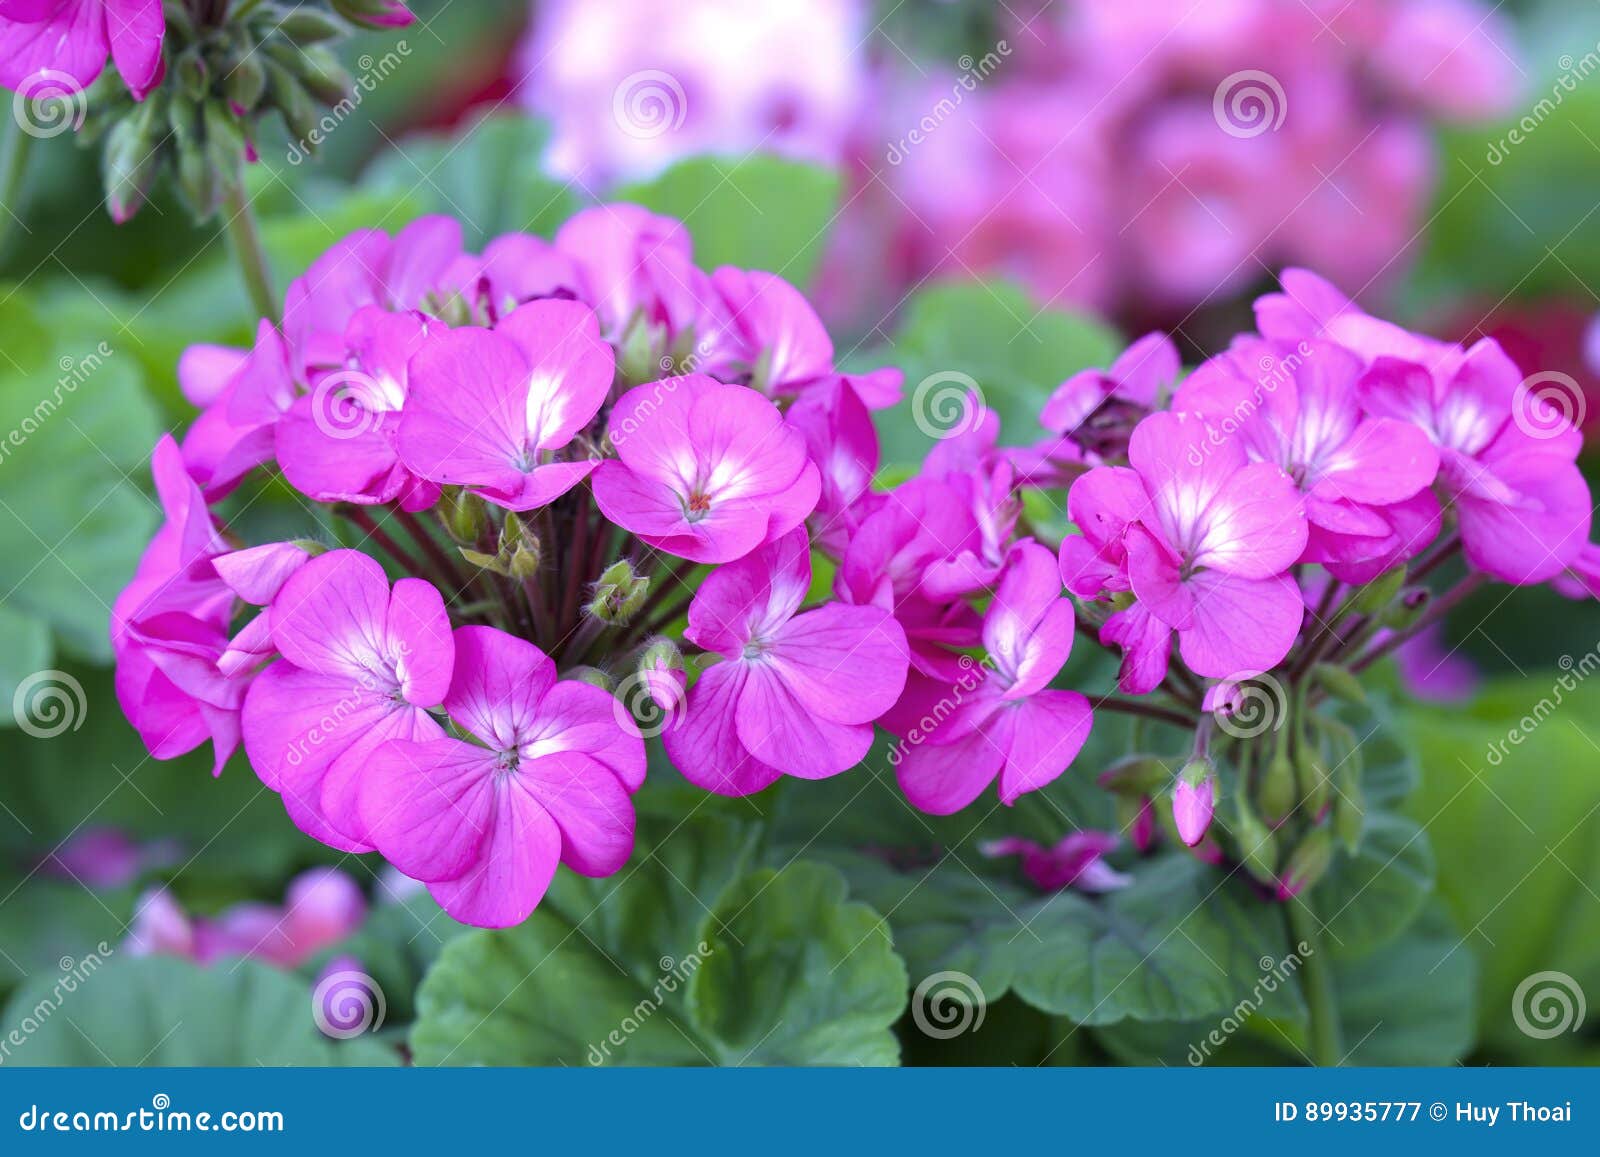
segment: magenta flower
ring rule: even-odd
[[[356,807],[356,790],[373,750],[389,739],[434,739],[444,734],[428,711],[440,705],[449,686],[454,652],[448,616],[438,590],[423,580],[405,577],[390,587],[381,565],[353,550],[335,550],[309,561],[284,583],[268,609],[273,642],[283,658],[257,675],[244,702],[243,729],[246,750],[261,781],[282,795],[290,817],[304,832],[341,851],[371,850]]]
[[[264,320],[259,323],[254,347],[236,360],[209,353],[202,363],[189,362],[190,376],[185,380],[180,363],[180,381],[192,398],[209,395],[203,409],[186,434],[182,444],[184,465],[212,502],[225,498],[248,472],[273,459],[276,423],[293,406],[297,391],[286,344],[277,329]],[[218,375],[231,365],[233,371],[219,384]]]
[[[1308,537],[1303,502],[1292,479],[1273,462],[1250,462],[1240,438],[1219,438],[1198,416],[1159,412],[1142,421],[1130,441],[1130,468],[1098,467],[1079,480],[1069,495],[1069,512],[1083,533],[1062,542],[1061,573],[1068,587],[1083,597],[1131,590],[1138,602],[1108,619],[1101,636],[1124,647],[1123,689],[1146,694],[1165,678],[1172,634],[1177,633],[1184,661],[1198,674],[1218,679],[1267,670],[1283,659],[1293,644],[1305,611],[1299,591],[1285,571],[1300,557]]]
[[[691,238],[682,223],[629,204],[609,204],[587,209],[571,217],[556,234],[555,249],[571,261],[577,298],[594,308],[606,338],[618,341],[631,324],[642,323],[655,332],[663,347],[691,331],[709,303],[715,300],[708,277],[693,264]]]
[[[73,91],[82,91],[97,79],[110,56],[135,100],[142,100],[163,76],[162,46],[166,27],[161,0],[0,0],[0,85],[30,95],[41,79],[57,73],[69,80]]]
[[[355,314],[346,333],[350,349],[343,369],[319,375],[310,393],[299,396],[275,426],[275,454],[287,480],[300,492],[317,501],[380,504],[398,500],[405,510],[429,509],[439,498],[439,486],[414,476],[401,462],[395,447],[396,430],[408,395],[408,361],[421,347],[431,328],[421,315],[409,312],[393,313],[367,305]]]
[[[614,372],[614,352],[600,337],[594,312],[577,302],[548,300],[522,306],[491,332],[468,327],[444,333],[426,344],[411,362],[410,396],[399,418],[397,441],[401,460],[411,472],[432,482],[465,486],[498,505],[517,512],[545,505],[587,477],[597,464],[591,459],[557,461],[555,457],[596,414],[610,389]]]
[[[308,546],[320,554],[322,547],[311,543],[279,542],[232,552],[214,559],[214,566],[218,574],[243,604],[265,608],[271,603],[284,583],[314,556]],[[244,625],[233,637],[216,663],[223,675],[236,676],[250,673],[277,654],[271,631],[271,616],[261,612]]]
[[[617,872],[632,852],[635,819],[630,793],[642,783],[646,766],[642,740],[605,691],[577,680],[557,680],[555,664],[534,645],[489,627],[466,627],[456,630],[456,666],[444,707],[477,744],[447,737],[423,742],[399,740],[379,746],[368,759],[360,789],[360,810],[378,848],[402,873],[426,882],[433,897],[455,918],[478,926],[505,927],[523,922],[542,898],[560,862],[582,875],[603,876]]]
[[[1357,385],[1364,369],[1359,357],[1330,342],[1301,340],[1298,344],[1247,341],[1199,366],[1184,382],[1173,400],[1175,410],[1198,412],[1213,427],[1216,439],[1239,438],[1251,461],[1276,464],[1293,479],[1304,498],[1310,536],[1301,561],[1322,563],[1340,579],[1361,583],[1419,552],[1437,534],[1436,506],[1427,492],[1439,470],[1439,455],[1424,432],[1411,423],[1394,418],[1364,418]],[[1396,519],[1405,513],[1386,514],[1383,509],[1418,498],[1418,519],[1405,523],[1414,535],[1404,540],[1396,534]]]
[[[1583,436],[1558,408],[1528,389],[1522,375],[1493,339],[1482,339],[1463,354],[1429,366],[1384,355],[1375,360],[1361,387],[1367,411],[1417,424],[1440,450],[1440,483],[1454,507],[1467,559],[1474,567],[1509,584],[1540,583],[1561,575],[1586,549],[1592,518],[1589,488],[1576,464]]]
[[[887,612],[876,607],[831,603],[797,615],[813,577],[806,532],[796,529],[737,562],[717,569],[703,582],[689,609],[686,639],[724,659],[703,672],[689,693],[687,713],[662,734],[668,755],[691,783],[720,794],[738,796],[760,791],[785,774],[807,779],[825,778],[849,769],[864,757],[873,739],[872,723],[896,701],[905,685],[908,657],[903,631]]]
[[[832,553],[842,555],[872,505],[862,500],[869,494],[880,460],[878,437],[867,406],[848,382],[836,378],[832,385],[810,390],[790,407],[787,420],[803,437],[812,461],[820,471],[820,498],[810,520],[815,542]]]
[[[1012,548],[1005,571],[983,622],[983,642],[987,655],[980,672],[963,656],[963,677],[951,683],[914,675],[903,698],[882,723],[902,738],[896,778],[911,803],[930,814],[953,814],[971,803],[998,778],[1000,800],[1007,805],[1056,779],[1074,759],[1088,737],[1093,719],[1089,703],[1080,693],[1046,687],[1069,657],[1075,632],[1072,602],[1062,597],[1056,563],[1046,549],[1027,539]]]
[[[979,844],[979,852],[988,859],[1019,855],[1023,874],[1042,891],[1059,891],[1069,887],[1092,893],[1113,891],[1132,883],[1132,878],[1104,863],[1104,857],[1116,848],[1121,841],[1114,833],[1086,830],[1070,833],[1054,845],[1046,846],[1022,837],[1008,837]]]
[[[1577,600],[1600,598],[1600,544],[1589,543],[1583,548],[1569,566],[1566,572],[1552,580],[1552,587],[1563,596]]]
[[[617,402],[610,415],[610,435],[619,457],[603,462],[593,476],[594,497],[607,518],[658,549],[700,563],[728,563],[798,527],[815,507],[821,487],[817,467],[809,461],[804,438],[765,397],[745,387],[722,384],[704,374],[689,374],[632,389]]]

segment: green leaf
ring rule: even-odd
[[[424,212],[449,215],[462,221],[469,249],[477,249],[498,234],[515,231],[549,235],[578,207],[571,187],[546,176],[540,166],[550,132],[542,122],[511,112],[487,116],[456,134],[431,134],[407,139],[378,158],[362,184],[379,192],[405,195],[417,201]]]
[[[1287,940],[1279,907],[1261,901],[1245,884],[1178,853],[1141,866],[1132,886],[1093,900],[1069,891],[1056,894],[1018,912],[1028,930],[1019,934],[1019,960],[1012,986],[1029,1004],[1087,1025],[1105,1025],[1127,1018],[1143,1020],[1191,1020],[1230,1007],[1253,987],[1260,974],[1285,955]],[[1289,985],[1272,995],[1270,1015],[1292,1017],[1302,1008],[1300,994]]]
[[[366,1038],[340,1042],[323,1035],[315,1024],[311,988],[302,980],[252,961],[221,961],[206,969],[176,958],[116,956],[110,959],[84,957],[67,975],[42,975],[17,992],[6,1009],[3,1023],[24,1037],[6,1060],[32,1066],[267,1066],[390,1065],[399,1063],[394,1051]]]
[[[143,391],[138,363],[126,345],[110,342],[52,313],[47,354],[37,341],[19,342],[20,358],[0,358],[0,592],[4,592],[4,618],[0,623],[0,688],[14,691],[22,680],[45,669],[54,657],[42,634],[47,630],[69,654],[97,660],[109,659],[109,609],[151,535],[160,510],[128,477],[140,472],[160,429]],[[27,318],[33,308],[17,290],[5,307]],[[10,697],[0,712],[0,727],[14,723]]]
[[[840,177],[830,170],[768,155],[756,155],[737,160],[702,156],[679,162],[651,181],[620,187],[610,199],[634,203],[684,222],[693,238],[696,264],[709,271],[725,264],[774,273],[803,288],[810,282],[840,200]]]
[[[756,828],[722,817],[706,816],[673,823],[644,820],[634,861],[616,877],[592,881],[562,871],[531,919],[514,929],[474,931],[449,943],[423,983],[410,1043],[419,1064],[668,1064],[827,1063],[893,1060],[891,1024],[903,1000],[906,979],[874,912],[844,900],[844,882],[828,869],[797,864],[774,876],[769,870],[744,878],[754,855]],[[762,994],[757,1004],[745,1004],[751,992]]]
[[[1349,1054],[1344,1063],[1352,1065],[1442,1066],[1458,1062],[1473,1045],[1477,971],[1475,959],[1438,905],[1429,907],[1408,932],[1358,960],[1334,960],[1334,987],[1344,1047]]]
[[[1437,890],[1464,933],[1465,949],[1476,954],[1482,975],[1479,1019],[1483,1041],[1493,1056],[1527,1064],[1551,1061],[1555,1044],[1526,1036],[1512,1018],[1513,994],[1528,975],[1545,971],[1565,972],[1587,993],[1600,991],[1600,794],[1600,780],[1594,773],[1600,736],[1600,681],[1593,678],[1595,658],[1590,650],[1560,670],[1492,683],[1471,705],[1442,708],[1417,706],[1399,716],[1405,735],[1419,750],[1425,772],[1423,786],[1407,810],[1425,826],[1439,863]]]
[[[1037,416],[1056,386],[1080,369],[1108,365],[1123,344],[1116,333],[1091,317],[1054,309],[1040,309],[1023,288],[1006,282],[964,282],[935,285],[913,296],[891,343],[862,355],[861,365],[894,364],[906,371],[906,394],[900,405],[880,416],[878,426],[886,464],[919,463],[940,431],[962,428],[964,414],[955,399],[975,386],[986,405],[1000,415],[1003,444],[1024,445],[1045,435]]]
[[[0,879],[0,963],[0,992],[7,992],[33,978],[58,972],[94,951],[106,956],[122,938],[135,901],[131,888],[96,891],[78,883],[35,875],[25,880]]]
[[[1311,892],[1313,908],[1324,925],[1323,936],[1329,951],[1348,958],[1363,955],[1403,932],[1433,893],[1435,864],[1428,838],[1414,822],[1386,811],[1366,815],[1361,841],[1354,856],[1340,848],[1327,875]]]

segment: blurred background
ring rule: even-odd
[[[1005,441],[1031,442],[1039,402],[1065,377],[1151,328],[1172,332],[1192,363],[1252,326],[1249,303],[1291,264],[1319,271],[1376,313],[1455,341],[1494,335],[1526,372],[1564,374],[1591,438],[1600,412],[1600,3],[1466,0],[1009,0],[766,0],[419,0],[412,28],[354,39],[345,55],[361,98],[310,160],[287,138],[260,141],[250,181],[279,290],[327,245],[359,225],[396,229],[427,211],[462,217],[471,244],[512,228],[547,233],[579,204],[634,198],[689,221],[701,260],[770,268],[810,292],[846,361],[972,372],[1008,421]],[[179,354],[194,342],[248,344],[255,322],[219,235],[194,225],[164,189],[128,225],[114,227],[102,208],[98,155],[65,133],[36,140],[0,228],[0,429],[25,429],[48,394],[64,414],[0,455],[0,704],[0,905],[0,996],[98,942],[125,942],[147,889],[166,881],[172,911],[142,917],[192,934],[162,949],[203,956],[258,937],[291,887],[323,889],[322,921],[269,948],[274,965],[313,971],[353,945],[399,977],[420,967],[439,935],[404,925],[399,884],[346,857],[341,877],[303,874],[334,857],[298,834],[240,757],[214,782],[204,755],[154,763],[119,714],[108,668],[107,611],[158,520],[144,463],[157,436],[190,420],[175,377]],[[1422,785],[1409,807],[1431,843],[1430,872],[1480,973],[1474,1060],[1526,1061],[1530,1042],[1504,1015],[1516,983],[1537,969],[1559,969],[1600,994],[1600,680],[1552,695],[1558,678],[1600,660],[1600,606],[1491,587],[1395,671],[1398,727],[1422,755]],[[251,500],[254,523],[294,534],[295,505]],[[924,447],[886,427],[887,458],[914,462]],[[1564,1045],[1572,1062],[1600,1059],[1593,1030]]]

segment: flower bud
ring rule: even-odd
[[[313,8],[300,7],[285,13],[277,25],[278,31],[297,45],[304,46],[342,38],[350,31],[347,24],[332,14]]]
[[[1299,745],[1296,762],[1296,778],[1306,814],[1309,818],[1320,821],[1328,805],[1330,793],[1330,776],[1319,744],[1308,740]]]
[[[407,27],[415,20],[414,16],[401,0],[332,0],[332,7],[337,13],[358,26],[372,30],[380,30]]]
[[[1171,773],[1167,764],[1157,757],[1143,754],[1133,754],[1117,761],[1100,773],[1097,780],[1101,787],[1117,795],[1133,797],[1147,797],[1160,793],[1170,780]]]
[[[1394,631],[1406,630],[1418,621],[1432,600],[1432,593],[1426,587],[1413,587],[1383,613],[1380,620],[1384,626]]]
[[[514,513],[508,513],[500,535],[499,556],[511,577],[521,580],[533,579],[538,573],[542,559],[542,546],[538,537],[526,523]]]
[[[614,625],[627,625],[643,605],[650,586],[649,578],[637,574],[628,560],[621,560],[607,568],[595,585],[592,599],[586,609],[591,616]]]
[[[1172,804],[1174,821],[1180,837],[1187,846],[1194,847],[1203,838],[1213,819],[1217,789],[1217,783],[1214,768],[1208,759],[1195,758],[1184,764],[1173,790]]]
[[[1364,705],[1367,700],[1365,689],[1359,679],[1347,668],[1329,663],[1318,663],[1312,669],[1312,676],[1315,682],[1332,697],[1354,705]]]
[[[482,552],[465,547],[460,547],[460,553],[463,559],[474,566],[505,577],[510,577],[510,560],[499,555]]]
[[[680,648],[671,640],[663,637],[653,641],[644,649],[637,666],[637,673],[655,705],[669,713],[675,711],[682,704],[687,684],[685,663]]]
[[[1277,895],[1280,900],[1287,900],[1314,886],[1325,874],[1331,862],[1333,851],[1332,839],[1327,828],[1319,827],[1311,830],[1291,852],[1278,884]]]
[[[164,91],[156,90],[140,107],[117,122],[108,136],[102,156],[103,174],[108,210],[114,221],[120,224],[130,219],[144,202],[159,175],[164,154],[163,141],[167,134],[167,98]]]
[[[261,61],[252,53],[235,59],[224,76],[223,91],[227,100],[237,108],[248,111],[254,109],[264,95],[266,87],[266,70]]]
[[[1341,768],[1339,783],[1332,802],[1332,825],[1335,833],[1346,850],[1353,854],[1359,845],[1364,825],[1365,804],[1358,774],[1346,765]]]
[[[1403,564],[1384,573],[1361,588],[1355,595],[1352,602],[1354,609],[1364,615],[1379,614],[1392,604],[1404,585],[1407,575],[1407,568]]]
[[[268,59],[263,62],[267,79],[267,96],[282,116],[291,136],[298,142],[299,147],[309,152],[315,148],[312,138],[318,130],[318,116],[314,103],[293,72],[274,60]]]
[[[1286,750],[1280,747],[1264,769],[1256,792],[1256,803],[1262,816],[1274,825],[1280,822],[1294,810],[1299,800],[1295,768]]]
[[[1123,794],[1117,794],[1112,797],[1119,827],[1125,832],[1135,849],[1140,852],[1148,851],[1154,845],[1157,828],[1157,821],[1152,800],[1147,796],[1141,797]]]
[[[210,71],[204,59],[197,50],[191,49],[180,54],[174,63],[173,71],[179,91],[191,100],[198,102],[205,99],[209,92],[210,80]]]
[[[469,546],[477,543],[488,523],[487,508],[482,499],[464,488],[444,487],[439,504],[438,510],[447,532],[458,545]]]
[[[1235,812],[1233,832],[1240,858],[1249,873],[1258,881],[1265,884],[1276,884],[1277,840],[1273,833],[1250,808],[1246,793],[1238,791],[1235,795]]]
[[[610,675],[598,668],[590,666],[578,666],[565,673],[567,677],[593,685],[609,692],[615,692],[615,682]]]

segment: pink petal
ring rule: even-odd
[[[610,391],[615,371],[615,356],[610,345],[601,340],[597,318],[591,309],[577,301],[543,300],[525,304],[500,321],[495,331],[519,343],[530,367],[526,385],[526,430],[531,443],[540,448],[562,448],[595,417]]]
[[[748,666],[741,662],[723,662],[705,671],[689,692],[687,713],[675,721],[661,736],[668,757],[689,782],[720,795],[741,796],[760,791],[781,777],[783,771],[761,762],[745,748],[739,738],[736,719],[736,707],[747,680]]]
[[[909,658],[904,632],[896,621],[878,608],[832,603],[797,616],[781,628],[762,665],[775,671],[796,701],[822,719],[845,724],[872,723],[896,702],[904,687]]]
[[[1232,678],[1243,672],[1260,672],[1272,669],[1287,655],[1299,631],[1306,608],[1293,580],[1287,574],[1264,579],[1246,579],[1216,571],[1202,571],[1187,580],[1194,590],[1196,609],[1194,626],[1179,633],[1180,650],[1187,665],[1198,674],[1211,678]]]
[[[318,672],[339,673],[358,678],[367,675],[376,666],[387,666],[391,658],[385,649],[386,625],[390,598],[388,579],[379,563],[356,550],[334,550],[308,562],[282,586],[270,610],[274,640],[280,652],[295,666]]]
[[[814,713],[790,688],[782,671],[767,663],[752,662],[736,705],[736,723],[739,741],[755,758],[790,775],[810,779],[824,778],[845,771],[859,763],[871,746],[873,730],[869,724],[838,723]],[[813,693],[822,694],[813,684]]]
[[[1088,700],[1077,692],[1046,690],[1010,705],[993,715],[989,736],[1006,751],[1006,759],[999,778],[999,794],[1002,802],[1011,806],[1021,794],[1041,788],[1054,780],[1067,768],[1086,742],[1092,726],[1092,713]]]

